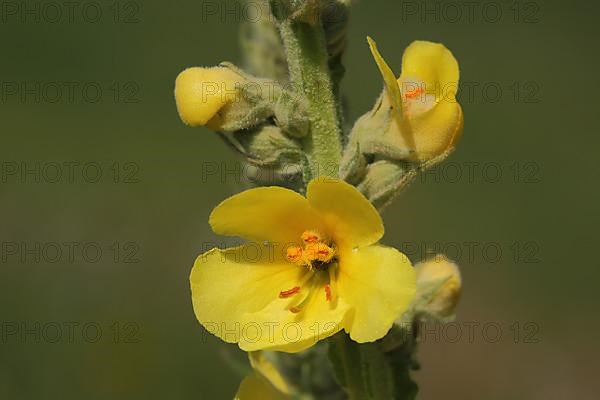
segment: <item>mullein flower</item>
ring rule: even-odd
[[[393,117],[391,122],[383,134],[390,144],[396,147],[395,151],[407,153],[405,159],[420,162],[427,161],[443,155],[452,149],[462,134],[463,124],[463,112],[456,98],[459,79],[459,70],[458,63],[450,51],[442,44],[425,41],[414,41],[405,50],[402,59],[402,71],[400,77],[396,79],[391,69],[380,54],[374,41],[368,38],[371,51],[383,77],[385,85],[385,93],[378,107],[383,112],[391,110]]]
[[[457,61],[449,50],[441,44],[424,41],[415,41],[406,48],[402,58],[402,72],[398,78],[380,54],[374,41],[368,38],[370,48],[384,81],[384,90],[372,110],[358,119],[353,128],[343,156],[340,174],[345,180],[354,183],[377,207],[384,207],[415,177],[417,171],[429,167],[447,157],[461,136],[463,128],[463,112],[456,98],[459,79],[459,69]]]
[[[215,248],[197,258],[190,277],[194,310],[199,321],[209,331],[227,342],[238,343],[241,349],[248,351],[266,349],[297,353],[343,329],[358,343],[371,342],[382,338],[389,330],[398,316],[408,308],[415,291],[415,275],[409,259],[397,250],[377,244],[384,232],[383,223],[377,211],[357,189],[345,182],[329,178],[319,178],[308,183],[306,198],[291,190],[278,187],[264,187],[247,190],[224,201],[214,209],[210,217],[211,227],[216,233],[244,238],[255,242],[223,250]]]

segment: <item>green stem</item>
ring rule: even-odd
[[[346,391],[351,400],[414,400],[418,390],[416,384],[411,380],[410,372],[414,365],[412,358],[414,350],[414,343],[405,336],[401,336],[395,343],[387,343],[388,347],[394,347],[385,351],[380,342],[359,344],[354,342],[344,333],[339,333],[331,339],[329,356],[339,381]],[[396,328],[397,333],[400,328]]]
[[[339,333],[330,341],[330,357],[333,363],[339,380],[348,395],[350,400],[358,400],[371,398],[368,394],[368,389],[365,384],[361,371],[360,364],[360,351],[357,344],[352,342],[348,336],[343,333]]]
[[[309,161],[310,168],[307,172],[307,180],[320,176],[338,177],[342,149],[341,140],[341,130],[338,122],[337,109],[328,63],[328,57],[323,29],[320,20],[314,23],[287,20],[282,22],[280,28],[287,55],[291,84],[294,90],[304,95],[308,102],[308,116],[310,123],[310,134],[304,140],[303,145]]]

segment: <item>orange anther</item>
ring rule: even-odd
[[[405,91],[405,97],[408,98],[415,98],[419,96],[419,95],[423,93],[423,89],[421,87],[417,87],[417,88]]]
[[[316,232],[315,231],[307,230],[302,233],[302,238],[303,242],[307,244],[312,243],[316,243],[320,241],[321,239],[320,235]]]
[[[287,260],[293,263],[295,263],[301,260],[302,258],[303,251],[301,247],[296,246],[292,246],[287,248],[286,252],[286,256]]]
[[[322,243],[311,244],[307,245],[305,251],[305,255],[309,261],[315,261],[328,262],[333,258],[334,254],[334,250],[326,244]]]
[[[327,301],[331,301],[331,288],[329,284],[326,284],[324,288],[325,288],[326,299]]]
[[[299,293],[301,288],[300,289],[299,285],[288,290],[282,291],[279,294],[279,298],[288,298],[293,296]]]

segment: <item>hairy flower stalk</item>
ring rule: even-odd
[[[197,257],[190,276],[193,308],[197,318],[207,331],[247,352],[253,372],[241,384],[235,399],[414,399],[418,390],[410,374],[417,366],[418,328],[420,321],[448,321],[453,317],[462,287],[458,267],[442,255],[413,264],[403,253],[379,243],[384,231],[378,210],[391,202],[422,170],[444,160],[456,146],[463,129],[463,112],[456,99],[459,75],[458,62],[447,48],[438,43],[415,41],[405,50],[400,74],[387,64],[373,39],[367,43],[383,82],[383,90],[372,109],[356,121],[351,131],[344,133],[340,91],[350,0],[260,0],[257,4],[264,13],[255,21],[242,23],[240,36],[246,70],[225,62],[213,67],[190,67],[176,78],[175,99],[181,121],[192,127],[205,127],[218,133],[249,168],[249,179],[259,186],[226,199],[212,211],[209,222],[215,233],[245,238],[248,242],[238,247],[210,250]]]

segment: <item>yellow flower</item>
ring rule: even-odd
[[[380,54],[374,41],[368,38],[371,51],[383,77],[386,89],[382,109],[387,109],[392,107],[396,123],[392,125],[389,133],[394,136],[395,141],[400,147],[411,150],[412,154],[409,158],[415,161],[426,161],[445,154],[454,147],[463,132],[463,115],[460,105],[456,99],[459,80],[459,70],[458,63],[450,51],[442,44],[425,41],[414,41],[406,49],[402,58],[402,72],[398,79]]]
[[[244,83],[244,78],[229,68],[221,67],[204,68],[200,67],[193,67],[185,70],[178,75],[175,86],[175,96],[178,112],[183,122],[190,126],[202,126],[206,125],[210,128],[217,130],[221,124],[220,112],[239,97],[239,86]]]
[[[247,190],[224,201],[214,209],[210,217],[210,224],[216,233],[241,237],[253,241],[241,246],[222,250],[215,248],[197,258],[190,277],[194,310],[199,321],[210,332],[231,343],[237,343],[245,351],[265,349],[294,352],[303,350],[343,329],[358,343],[370,342],[381,338],[388,332],[396,318],[408,308],[415,291],[415,273],[408,258],[397,250],[377,244],[384,232],[383,223],[377,211],[357,189],[345,182],[329,178],[320,178],[309,182],[306,198],[291,190],[279,187],[264,187]]]

